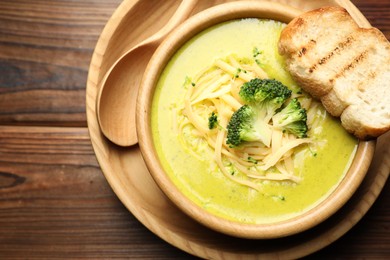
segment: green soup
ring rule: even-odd
[[[280,33],[285,25],[275,21],[252,19],[244,19],[223,23],[210,28],[199,34],[183,46],[172,58],[163,72],[158,83],[153,101],[152,117],[151,121],[154,141],[161,163],[171,179],[190,200],[214,214],[227,219],[247,223],[268,223],[286,219],[308,210],[317,204],[331,192],[337,184],[341,181],[349,167],[357,146],[357,140],[347,133],[341,126],[339,121],[327,115],[323,108],[320,112],[322,120],[321,126],[310,130],[310,135],[321,143],[314,151],[309,148],[302,148],[294,158],[302,163],[298,170],[303,179],[298,184],[286,181],[263,181],[263,193],[236,183],[227,179],[213,162],[211,149],[206,144],[203,148],[202,158],[196,157],[181,145],[175,129],[175,119],[173,111],[181,100],[185,91],[182,84],[188,76],[194,75],[218,58],[224,57],[233,53],[241,57],[248,57],[253,58],[253,50],[257,48],[261,54],[260,61],[264,69],[270,77],[277,79],[297,92],[299,88],[284,69],[283,59],[279,55],[277,51],[277,44]]]

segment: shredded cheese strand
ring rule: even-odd
[[[265,165],[260,168],[263,170],[267,170],[271,167],[275,165],[282,157],[283,155],[292,149],[302,144],[312,142],[308,139],[295,139],[282,146],[278,151],[274,152],[264,159]]]
[[[262,78],[268,78],[267,74],[254,61],[251,65],[247,60],[243,62],[232,55],[224,59],[216,60],[212,66],[204,69],[195,77],[187,89],[182,107],[174,108],[178,115],[173,117],[178,123],[177,130],[181,144],[199,159],[204,160],[203,154],[198,154],[191,146],[189,138],[196,138],[204,141],[213,152],[215,161],[221,172],[230,180],[257,190],[261,192],[261,181],[266,180],[299,182],[302,178],[294,174],[294,149],[301,145],[313,142],[309,139],[298,139],[293,135],[284,133],[280,130],[273,129],[271,147],[266,147],[260,142],[248,142],[237,148],[230,148],[226,143],[226,128],[232,114],[244,104],[238,95],[241,85],[255,77]],[[308,112],[308,121],[319,124],[317,103],[306,99],[303,103]],[[208,117],[213,111],[218,117],[218,126],[214,129],[208,129]],[[268,172],[271,167],[275,167],[276,171]],[[188,128],[193,128],[193,131],[188,131]],[[189,132],[191,137],[187,137]]]

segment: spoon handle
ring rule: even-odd
[[[164,37],[169,33],[182,22],[186,20],[187,19],[194,8],[198,1],[199,0],[183,0],[180,5],[175,12],[168,22],[156,33],[152,36],[153,40],[156,40]]]

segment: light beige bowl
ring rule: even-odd
[[[300,215],[287,220],[269,224],[246,224],[227,220],[216,216],[198,206],[181,193],[171,180],[161,165],[153,143],[151,127],[151,106],[155,88],[161,72],[174,54],[180,47],[198,33],[209,27],[228,20],[253,17],[276,20],[287,23],[301,12],[281,4],[266,2],[234,2],[208,9],[189,19],[168,36],[153,56],[145,73],[139,93],[137,105],[137,129],[140,148],[147,166],[153,178],[164,193],[183,211],[197,221],[214,230],[230,235],[243,238],[260,239],[278,238],[298,233],[308,229],[320,223],[333,214],[345,204],[359,186],[365,175],[372,159],[375,146],[374,142],[360,142],[355,157],[349,170],[344,178],[335,190],[320,204]]]

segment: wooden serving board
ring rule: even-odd
[[[253,259],[264,257],[281,259],[303,257],[323,248],[338,239],[354,226],[365,214],[379,195],[389,175],[390,167],[390,133],[380,137],[378,141],[374,160],[368,173],[361,186],[348,203],[335,215],[323,223],[308,231],[294,236],[273,240],[247,240],[230,237],[205,228],[185,215],[172,204],[159,189],[150,175],[145,165],[138,146],[127,148],[118,147],[107,140],[100,131],[96,116],[95,106],[99,82],[112,64],[127,50],[159,29],[169,18],[179,5],[180,1],[136,0],[125,0],[119,7],[108,22],[96,46],[92,59],[89,71],[86,94],[87,120],[91,139],[96,156],[107,180],[116,194],[132,214],[144,225],[158,236],[169,243],[189,253],[203,258],[224,259],[240,258]],[[317,1],[295,0],[274,0],[292,6],[304,11],[327,5],[340,5],[346,8],[360,25],[366,27],[370,26],[365,18],[349,0],[321,0]],[[192,14],[194,14],[212,6],[231,1],[216,0],[212,1],[200,0]]]

